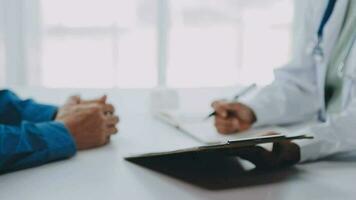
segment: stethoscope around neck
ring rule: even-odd
[[[319,63],[324,60],[324,52],[322,46],[323,37],[323,33],[324,29],[332,14],[336,3],[336,0],[329,0],[327,7],[324,14],[317,32],[317,38],[315,43],[313,43],[313,47],[311,53],[314,58],[315,61]],[[350,78],[354,80],[356,80],[356,75],[348,74],[347,73],[345,68],[347,59],[350,55],[356,39],[356,31],[353,35],[352,42],[347,46],[347,50],[337,67],[337,72],[339,77],[346,78],[344,77]]]

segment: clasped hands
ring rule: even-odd
[[[119,117],[115,113],[115,107],[111,104],[107,103],[107,97],[103,96],[97,99],[91,100],[83,100],[78,96],[71,96],[63,106],[59,108],[55,117],[55,121],[62,122],[68,130],[74,139],[78,150],[88,149],[98,147],[107,144],[110,140],[111,135],[116,134],[118,130],[117,126],[119,122]]]

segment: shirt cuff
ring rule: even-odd
[[[317,143],[314,141],[315,139],[306,139],[302,140],[297,140],[292,142],[296,144],[300,147],[300,161],[298,162],[303,163],[309,161],[311,161],[316,159],[318,159],[313,156],[319,154],[318,148],[315,147],[317,147]]]
[[[309,125],[309,127],[297,130],[291,133],[291,135],[301,135],[306,134],[306,135],[314,137],[313,139],[308,139],[296,140],[292,142],[296,144],[300,147],[300,163],[316,160],[316,159],[320,158],[321,146],[320,137],[319,139],[313,130],[313,129],[311,125]]]
[[[71,135],[63,123],[52,121],[54,122],[49,122],[39,123],[35,125],[42,131],[42,136],[48,146],[48,152],[49,160],[55,160],[63,158],[65,158],[73,156],[76,152],[76,147],[75,142]]]
[[[32,118],[32,120],[30,121],[37,122],[44,122],[54,120],[56,114],[58,110],[58,107],[50,105],[46,105],[40,104],[35,103],[34,106],[33,106],[29,108],[33,110],[27,110],[27,113],[36,113],[37,116],[26,116],[26,118]]]

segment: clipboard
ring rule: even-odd
[[[182,149],[172,151],[154,152],[135,155],[128,156],[123,159],[129,161],[133,161],[143,159],[149,159],[170,158],[182,158],[186,156],[207,156],[220,155],[224,156],[234,155],[234,152],[236,152],[241,148],[258,145],[261,144],[278,142],[295,140],[308,139],[313,139],[313,136],[303,135],[290,136],[280,135],[271,135],[267,136],[262,136],[249,138],[230,141],[224,144],[214,145],[201,146],[197,147]]]

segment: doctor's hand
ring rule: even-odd
[[[111,105],[106,104],[106,97],[102,97],[101,101],[81,103],[75,103],[71,97],[64,106],[59,109],[55,120],[63,123],[72,135],[76,143],[77,149],[81,150],[86,149],[97,147],[107,144],[110,140],[110,136],[118,132],[117,125],[119,121],[119,117],[114,115],[114,111]]]
[[[212,103],[212,107],[213,107],[216,113],[215,118],[215,125],[218,132],[222,134],[229,134],[238,132],[243,131],[249,129],[256,120],[255,114],[254,113],[252,109],[247,106],[243,104],[234,102],[234,103],[223,101],[216,101]]]
[[[291,166],[299,162],[300,160],[300,149],[298,145],[292,142],[288,141],[284,141],[282,142],[278,142],[274,143],[272,151],[269,151],[264,148],[260,146],[244,147],[236,151],[236,155],[243,159],[247,160],[254,164],[258,170],[265,170],[274,169]]]

